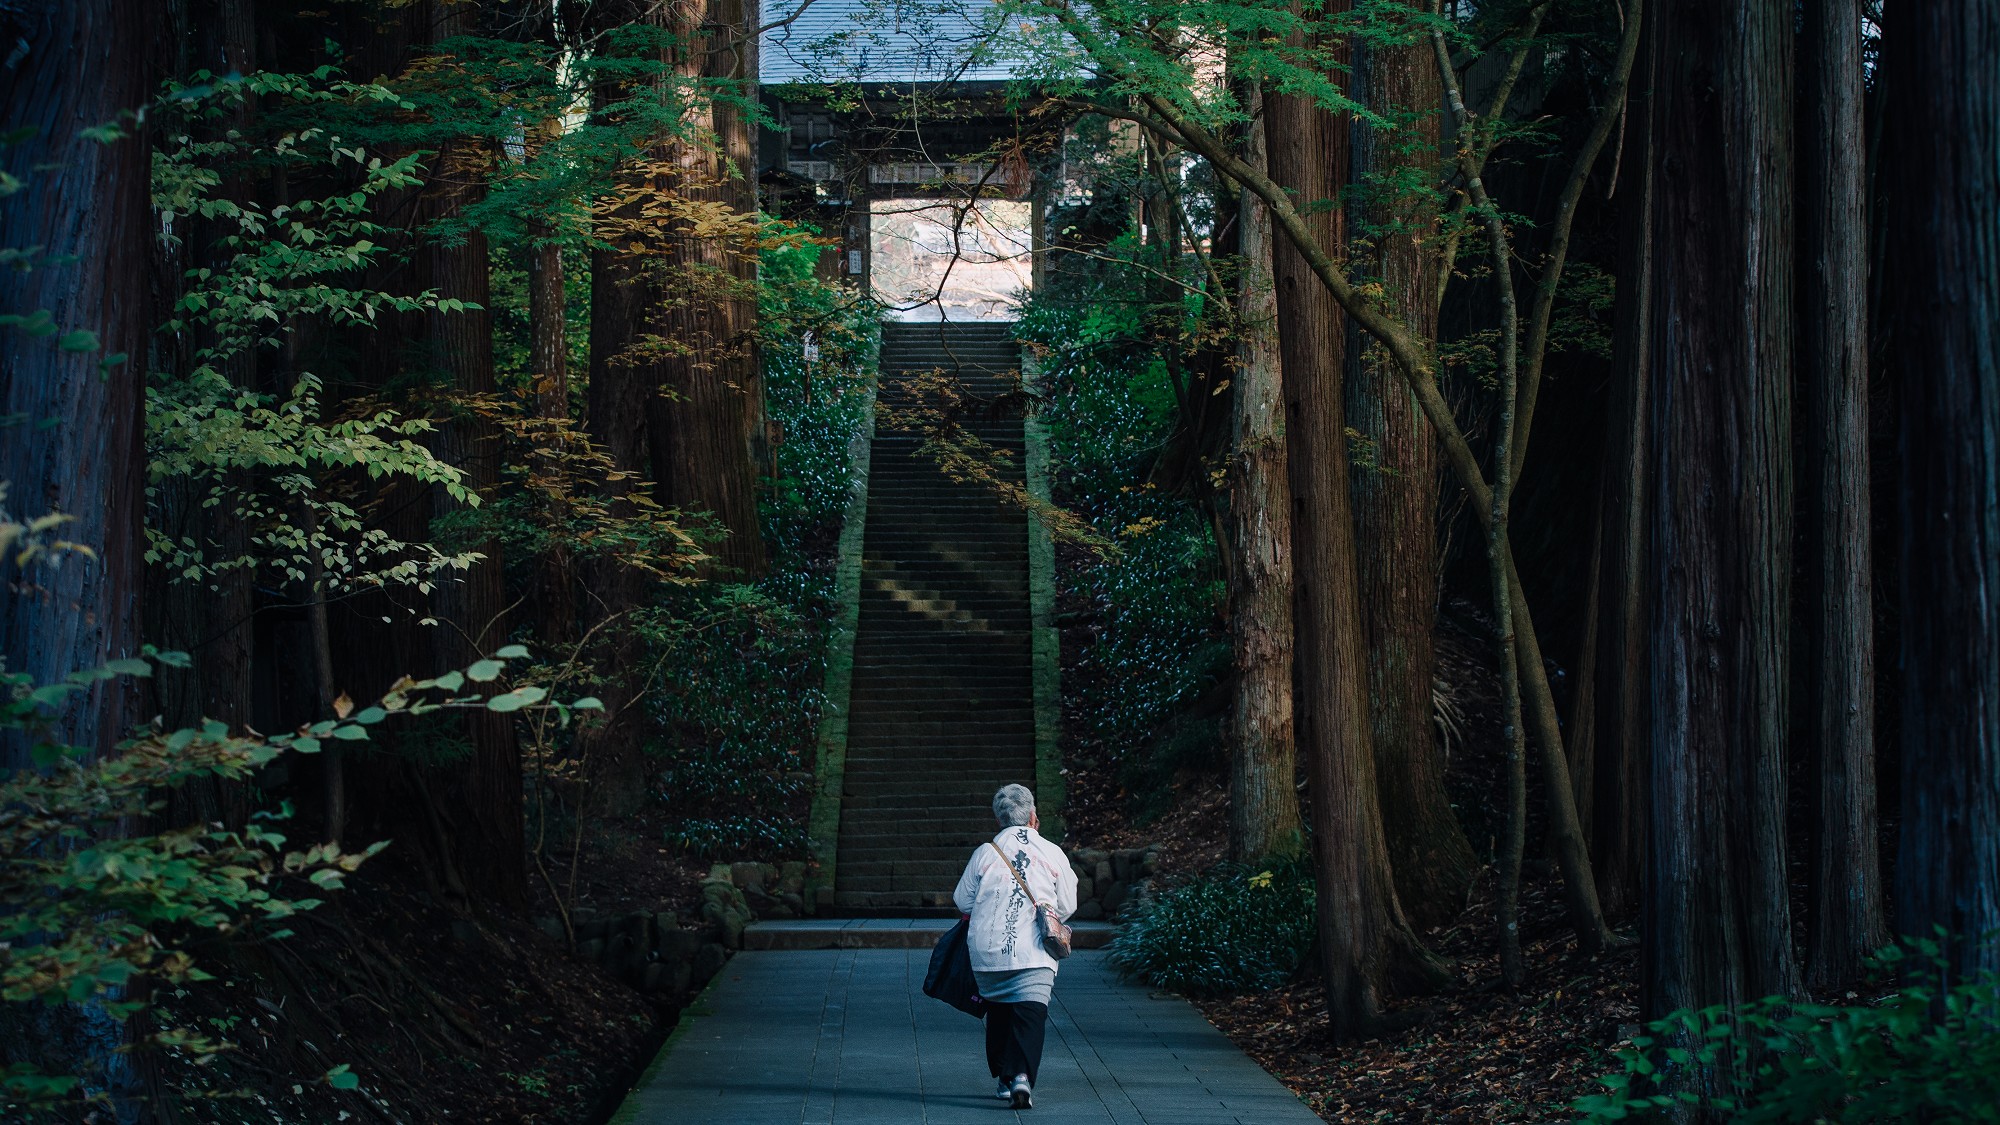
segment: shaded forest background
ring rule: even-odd
[[[1994,535],[2000,22],[1976,3],[1094,4],[999,4],[961,50],[1017,75],[974,107],[912,84],[911,123],[1011,112],[1015,135],[951,158],[1020,170],[1037,185],[1045,238],[1017,331],[1040,373],[1027,395],[1052,431],[1060,588],[1070,844],[1169,842],[1162,875],[1126,909],[1114,957],[1140,977],[1183,991],[1329,1119],[1603,1120],[1646,1111],[1980,1121],[2000,1078],[2000,738]],[[753,3],[95,0],[0,10],[16,49],[0,74],[1,567],[1,706],[0,1057],[8,1112],[60,1120],[593,1120],[604,1114],[743,927],[711,864],[753,864],[758,909],[796,912],[850,445],[869,417],[878,307],[841,277],[823,216],[759,163],[758,41],[793,14]],[[943,470],[979,479],[992,456],[955,427],[966,401],[943,389],[922,416]],[[832,73],[788,91],[853,111],[860,94]],[[642,971],[671,946],[687,973]]]

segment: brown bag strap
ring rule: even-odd
[[[987,846],[993,849],[1000,857],[1024,895],[1032,905],[1036,905],[1039,910],[1043,905],[1036,901],[1021,874],[1007,858],[1003,850],[995,843],[989,841]]]

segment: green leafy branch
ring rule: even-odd
[[[430,679],[403,678],[373,705],[357,709],[343,697],[334,717],[275,736],[232,732],[219,721],[173,730],[145,729],[104,757],[50,740],[53,719],[69,699],[103,681],[151,675],[156,664],[183,668],[185,655],[150,651],[39,685],[25,674],[0,671],[0,732],[14,732],[30,743],[38,768],[20,770],[0,784],[0,1003],[92,1003],[116,1019],[128,1019],[148,1005],[136,982],[172,987],[208,979],[184,947],[193,935],[284,937],[283,921],[322,902],[290,890],[301,882],[320,892],[336,892],[360,865],[388,845],[384,840],[352,853],[331,842],[292,851],[278,826],[291,815],[289,807],[254,814],[240,830],[200,823],[135,834],[129,827],[158,821],[167,811],[166,793],[200,777],[245,782],[288,752],[314,753],[331,741],[366,741],[372,728],[393,718],[461,708],[509,714],[532,709],[551,712],[565,725],[578,713],[602,710],[595,698],[555,704],[541,686],[500,687],[508,662],[529,655],[522,646],[509,646],[467,668]],[[80,1079],[17,1066],[0,1070],[0,1107],[17,1112],[46,1108],[73,1095]],[[139,1045],[176,1048],[200,1057],[227,1049],[227,1044],[176,1027],[156,1029]],[[352,1088],[349,1071],[326,1078],[335,1087]]]

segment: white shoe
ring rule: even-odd
[[[1011,1084],[1009,1093],[1011,1101],[1011,1108],[1018,1109],[1032,1108],[1031,1086],[1025,1074],[1015,1076]]]
[[[996,1097],[1001,1100],[1009,1100],[1012,1095],[1012,1083],[1010,1079],[1001,1076],[997,1081]]]

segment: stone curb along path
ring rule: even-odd
[[[1064,963],[1058,978],[1035,1109],[1017,1112],[991,1096],[979,1022],[920,994],[928,949],[739,953],[687,1011],[679,1028],[612,1120],[615,1125],[945,1125],[1015,1121],[1052,1125],[1312,1125],[1320,1118],[1235,1047],[1186,1002],[1119,981],[1102,952],[1080,952]]]

